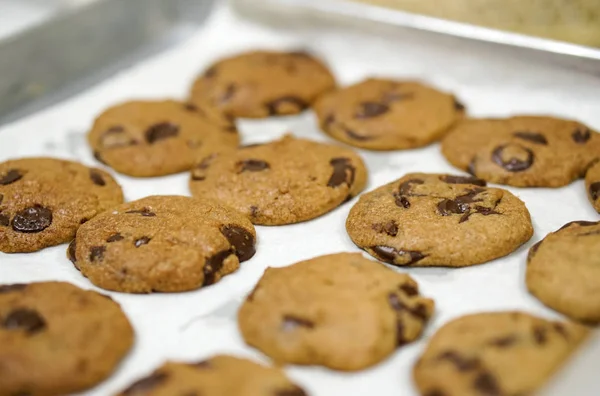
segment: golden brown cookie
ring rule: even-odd
[[[236,148],[240,141],[234,124],[223,115],[208,106],[202,106],[195,104],[187,104],[168,100],[166,101],[133,101],[120,104],[108,109],[97,118],[88,136],[88,141],[97,159],[121,173],[139,177],[161,176],[189,170],[197,159],[211,154]]]
[[[322,129],[332,137],[350,145],[373,150],[389,150],[406,149],[424,146],[440,139],[464,114],[465,107],[451,95],[414,81],[400,81],[372,78],[322,96],[314,106]]]
[[[442,152],[446,159],[455,166],[487,181],[521,187],[562,187],[583,176],[593,161],[598,158],[600,151],[600,135],[581,123],[549,117],[533,116],[520,116],[504,119],[477,119],[467,120],[457,125],[442,141]]]
[[[365,166],[360,156],[353,151],[345,148],[292,137],[288,135],[281,139],[270,143],[243,148],[231,153],[204,158],[192,171],[190,189],[194,196],[203,199],[207,198],[216,200],[231,207],[248,216],[254,224],[275,225],[295,223],[315,218],[332,210],[350,198],[358,194],[365,187],[367,175]]]
[[[246,217],[209,199],[203,201],[181,196],[152,196],[113,208],[89,221],[80,228],[74,241],[68,248],[68,256],[79,270],[97,286],[111,290],[134,293],[165,292],[176,292],[192,290],[215,283],[225,276],[237,270],[241,262],[248,260],[254,255],[256,234],[253,226]]]
[[[550,234],[531,248],[527,262],[526,283],[530,292],[548,306],[576,320],[592,323],[600,323],[600,222],[576,221],[567,224],[557,231]]]
[[[8,253],[23,252],[31,252],[70,241],[80,225],[110,207],[123,202],[123,196],[121,188],[107,172],[93,168],[89,168],[78,163],[52,158],[35,157],[11,160],[0,163],[0,251]]]
[[[586,174],[585,183],[587,193],[590,201],[596,210],[600,213],[600,160],[596,164],[589,168]],[[600,159],[600,151],[598,154]]]
[[[61,282],[43,282],[43,283],[0,285],[0,396],[15,396],[20,395],[43,396],[72,394],[94,386],[108,377],[128,352],[133,344],[134,334],[131,325],[119,306],[107,296],[91,291],[83,290],[70,284]]]
[[[483,263],[509,254],[531,238],[533,229],[529,213],[523,202],[506,190],[486,187],[485,181],[470,176],[412,173],[363,195],[350,211],[346,224],[347,231],[354,243],[379,260],[399,266],[441,266],[460,267]]]
[[[167,362],[148,376],[139,380],[120,393],[119,396],[239,396],[307,396],[304,390],[291,382],[281,370],[261,365],[248,360],[225,355],[217,355],[208,360],[201,361],[196,363],[185,363]]]
[[[414,366],[413,375],[420,394],[424,396],[475,396],[532,395],[564,363],[586,337],[589,332],[587,328],[571,323],[553,322],[519,312],[495,312],[474,314],[461,317],[446,324],[432,337],[424,353]]]
[[[399,347],[418,338],[434,309],[434,301],[420,296],[417,283],[408,275],[395,272],[376,262],[364,258],[361,254],[340,253],[318,257],[283,268],[268,268],[239,311],[238,322],[243,337],[248,344],[257,348],[278,363],[289,363],[307,365],[321,365],[334,369],[348,371],[364,369],[383,360]]]
[[[307,52],[252,51],[221,60],[212,65],[194,82],[191,93],[191,102],[198,104],[209,103],[220,109],[225,113],[235,117],[261,118],[271,116],[297,114],[309,107],[319,95],[336,87],[334,77],[324,64]]]

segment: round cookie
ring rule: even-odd
[[[0,375],[0,396],[13,396],[20,395],[43,396],[72,394],[94,386],[109,376],[132,347],[134,336],[133,329],[119,305],[106,296],[92,291],[83,290],[70,284],[61,282],[43,282],[43,283],[0,285]]]
[[[360,156],[351,150],[333,145],[324,144],[287,135],[281,139],[270,143],[243,148],[234,152],[205,158],[191,172],[190,190],[195,197],[214,199],[235,209],[249,217],[254,224],[269,225],[278,225],[295,223],[315,218],[330,211],[359,193],[365,187],[367,175],[365,166]]]
[[[167,362],[148,376],[137,381],[122,392],[118,396],[170,396],[174,395],[189,396],[195,395],[208,396],[307,396],[304,390],[291,382],[281,370],[265,366],[248,360],[225,355],[217,355],[208,360],[201,361],[196,363],[185,363]]]
[[[213,201],[207,200],[202,201],[182,196],[153,196],[121,205],[94,218],[80,228],[67,253],[77,268],[97,286],[109,290],[134,293],[165,292],[178,292],[192,290],[215,283],[225,276],[237,270],[241,262],[248,260],[254,255],[256,235],[253,225],[242,215]]]
[[[434,309],[434,300],[421,297],[416,282],[408,275],[395,272],[376,262],[364,258],[361,254],[340,253],[318,257],[283,268],[268,268],[239,311],[238,322],[243,337],[248,344],[260,350],[279,364],[288,363],[306,365],[320,365],[339,370],[350,371],[364,369],[383,360],[399,347],[418,339]]]
[[[520,187],[562,187],[583,176],[600,151],[600,135],[586,126],[578,122],[548,117],[520,116],[504,119],[479,119],[467,120],[457,125],[442,141],[442,152],[446,159],[455,166],[487,181]]]
[[[220,60],[210,67],[194,82],[191,93],[191,101],[198,104],[209,103],[225,113],[234,117],[261,118],[272,116],[297,114],[309,107],[319,95],[336,87],[334,77],[324,64],[307,52],[252,51]]]
[[[483,263],[509,254],[531,238],[533,229],[529,213],[523,202],[506,190],[486,187],[485,181],[469,176],[414,173],[362,195],[350,211],[346,224],[347,232],[355,244],[379,260],[399,266],[439,266],[460,267]]]
[[[189,170],[197,159],[217,152],[226,151],[237,147],[239,139],[235,125],[223,115],[208,106],[169,101],[131,101],[109,108],[98,117],[88,135],[88,141],[97,159],[121,173],[139,177],[148,177],[172,174]]]
[[[548,306],[574,319],[591,323],[600,323],[600,222],[575,221],[567,224],[557,231],[550,234],[531,248],[527,261],[526,283],[530,292]]]
[[[590,201],[596,210],[600,213],[600,161],[591,167],[590,167],[586,174],[585,183],[587,193]]]
[[[120,187],[108,173],[101,170],[84,166],[79,163],[57,159],[40,157],[10,160],[0,163],[0,251],[8,253],[23,252],[32,252],[72,240],[80,225],[110,207],[123,202],[123,194]]]
[[[427,145],[438,140],[459,120],[464,116],[465,107],[451,95],[413,81],[398,81],[372,78],[322,96],[317,102],[314,107],[323,131],[336,139],[353,146],[374,150],[391,150],[415,148]]]
[[[461,317],[446,324],[434,334],[421,357],[414,366],[413,374],[416,385],[422,396],[461,396],[528,395],[533,394],[569,357],[586,337],[589,332],[587,328],[571,323],[553,322],[519,312],[496,312],[474,314]]]

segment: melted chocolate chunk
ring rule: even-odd
[[[390,236],[396,236],[398,231],[398,227],[397,223],[393,220],[391,220],[384,224],[380,223],[374,224],[372,227],[374,230],[380,233],[385,233],[389,235]]]
[[[308,103],[302,99],[298,97],[294,96],[285,96],[267,103],[266,102],[266,106],[270,116],[281,114],[279,110],[280,106],[288,105],[290,104],[296,107],[298,111],[302,111],[308,108]]]
[[[382,246],[380,245],[371,247],[374,253],[383,261],[391,264],[400,265],[411,265],[421,260],[427,256],[418,251],[398,250],[394,248],[387,246]],[[395,263],[395,258],[400,258],[409,260],[405,263],[400,263],[402,264]]]
[[[0,177],[0,185],[8,185],[15,182],[19,180],[23,177],[23,174],[17,169],[10,169],[10,170]]]
[[[518,340],[517,336],[513,335],[509,335],[507,336],[495,339],[491,341],[490,340],[490,345],[500,348],[505,348],[510,346],[516,343]]]
[[[141,208],[143,209],[135,210],[131,210],[124,213],[129,214],[139,214],[144,217],[154,217],[157,215],[148,208]]]
[[[234,252],[241,263],[251,258],[255,253],[255,239],[252,234],[243,228],[232,224],[221,226],[221,232],[233,247]]]
[[[16,291],[20,291],[26,289],[28,285],[26,284],[10,284],[6,285],[0,285],[0,294]]]
[[[95,184],[99,186],[104,186],[107,184],[106,183],[101,173],[95,170],[90,170],[90,178],[94,184]]]
[[[394,310],[398,312],[407,311],[413,316],[423,321],[427,320],[428,316],[426,307],[423,304],[419,303],[412,307],[409,306],[403,303],[395,293],[390,293],[388,296],[388,300],[390,305]]]
[[[486,181],[472,176],[460,176],[448,175],[440,176],[440,180],[446,183],[451,184],[469,184],[484,187],[486,186]]]
[[[473,383],[473,387],[483,395],[488,396],[501,396],[502,393],[498,384],[496,380],[491,373],[486,372],[482,372],[478,374]]]
[[[396,345],[399,347],[406,344],[408,341],[404,335],[405,330],[405,326],[404,323],[401,318],[398,317],[396,321]]]
[[[375,139],[377,137],[371,136],[366,136],[358,134],[352,130],[348,128],[344,128],[344,133],[345,131],[346,135],[352,139],[359,141],[366,141]]]
[[[358,108],[354,116],[355,118],[360,119],[372,118],[377,117],[388,112],[389,110],[389,106],[383,103],[374,102],[370,101],[360,103]]]
[[[351,160],[348,158],[342,158],[335,158],[331,159],[330,164],[333,168],[333,172],[327,184],[328,187],[332,187],[334,188],[346,183],[349,187],[353,184],[355,176],[355,167],[351,165]]]
[[[68,246],[67,252],[67,256],[72,263],[75,264],[76,264],[76,239],[73,239]]]
[[[147,377],[141,379],[137,381],[127,388],[123,393],[124,396],[136,396],[146,394],[158,386],[165,382],[168,377],[167,373],[156,372]]]
[[[437,360],[444,361],[448,361],[452,363],[459,371],[464,372],[478,369],[481,367],[481,363],[478,358],[467,358],[455,351],[449,351],[441,353],[437,358]]]
[[[265,170],[270,169],[270,165],[266,161],[254,159],[248,159],[246,160],[240,161],[236,164],[236,168],[238,169],[237,173],[242,173],[246,171],[253,172],[257,172]]]
[[[589,185],[589,193],[593,201],[597,200],[600,197],[600,182],[596,182]]]
[[[9,226],[10,222],[10,218],[9,217],[5,215],[0,213],[0,226],[5,226],[5,227]]]
[[[419,185],[424,184],[424,180],[420,179],[411,179],[409,180],[404,182],[399,185],[399,194],[402,196],[420,196],[419,194],[415,194],[411,193],[412,185]]]
[[[468,204],[455,200],[444,199],[438,203],[437,207],[439,213],[443,216],[448,216],[454,214],[462,214],[467,212],[470,208]]]
[[[124,239],[124,237],[119,233],[115,233],[107,238],[106,242],[110,243],[120,241]]]
[[[533,165],[534,161],[534,156],[533,152],[529,149],[519,145],[512,145],[517,147],[526,154],[527,158],[523,160],[513,157],[506,161],[503,158],[503,153],[509,145],[498,146],[493,152],[492,155],[492,160],[498,165],[510,172],[520,172],[529,169]]]
[[[94,246],[90,248],[90,253],[89,260],[92,262],[100,261],[104,258],[104,254],[106,250],[106,246]]]
[[[146,140],[149,144],[153,144],[158,141],[174,137],[179,134],[179,126],[175,124],[167,122],[159,123],[152,126],[146,130],[145,135]]]
[[[9,313],[4,320],[2,324],[2,327],[7,330],[17,330],[24,331],[31,335],[43,330],[46,326],[46,322],[38,312],[34,310],[23,308],[17,308]]]
[[[542,145],[546,145],[549,143],[548,142],[544,135],[540,133],[524,131],[514,132],[513,136],[533,143]]]
[[[547,341],[547,329],[543,327],[539,326],[535,326],[533,330],[533,337],[536,344],[541,345],[545,344]]]
[[[591,132],[589,129],[585,128],[581,128],[579,129],[578,129],[572,133],[572,139],[578,144],[584,144],[589,140],[591,136]]]
[[[146,236],[142,236],[142,237],[136,240],[135,239],[134,246],[137,248],[141,247],[140,246],[148,244],[150,242],[151,238]]]
[[[407,209],[411,206],[410,202],[406,197],[398,195],[395,194],[395,203],[398,207],[402,207]]]
[[[294,330],[299,327],[310,329],[314,328],[315,323],[307,319],[292,315],[284,315],[281,327],[283,331],[290,331]]]
[[[33,206],[19,211],[14,217],[12,221],[12,227],[14,231],[24,233],[38,233],[49,227],[52,223],[53,218],[52,211],[39,205],[35,205]]]
[[[273,396],[307,396],[306,392],[302,389],[296,386],[289,388],[276,390]]]
[[[207,258],[203,269],[204,279],[203,286],[211,285],[215,283],[216,279],[216,274],[223,266],[223,261],[235,252],[230,249],[224,251],[218,252],[211,257]]]
[[[418,295],[418,291],[417,287],[407,283],[406,283],[399,286],[399,289],[406,294],[406,295],[411,297],[414,296]]]

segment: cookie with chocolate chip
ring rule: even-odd
[[[419,338],[434,309],[434,302],[420,295],[417,283],[408,275],[395,272],[374,261],[366,259],[360,254],[340,253],[318,257],[281,268],[268,268],[238,312],[238,322],[244,340],[280,364],[322,365],[336,370],[351,371],[367,368],[385,359],[398,348]]]
[[[41,283],[0,285],[0,375],[0,396],[33,395],[59,395],[74,394],[94,386],[108,377],[115,369],[132,347],[134,336],[133,329],[119,305],[108,297],[93,291],[84,290],[65,282],[45,282]]]
[[[589,200],[596,210],[600,213],[600,160],[596,164],[589,168],[586,174],[585,183],[586,189],[588,196]]]
[[[442,141],[442,152],[446,159],[455,166],[489,182],[522,187],[562,187],[583,176],[600,152],[600,135],[583,124],[573,121],[541,116],[520,116],[504,119],[474,119],[461,122]]]
[[[531,248],[527,261],[526,283],[530,292],[548,306],[576,320],[591,323],[600,323],[600,222],[576,221],[567,224],[557,231],[550,234]]]
[[[147,177],[167,175],[189,170],[197,159],[211,154],[236,148],[239,142],[238,133],[233,122],[211,107],[168,100],[166,101],[133,101],[120,104],[105,111],[96,119],[92,128],[88,135],[88,141],[97,159],[120,173],[138,177]]]
[[[256,233],[253,226],[247,218],[238,213],[211,200],[201,200],[180,196],[152,196],[116,207],[94,218],[82,226],[77,232],[77,236],[66,252],[77,268],[97,286],[105,289],[131,293],[176,292],[192,290],[218,282],[221,278],[236,271],[242,262],[251,258],[255,252]]]
[[[388,150],[407,149],[424,146],[440,139],[464,115],[465,107],[450,94],[444,93],[423,84],[411,81],[399,81],[371,78],[351,86],[337,90],[320,98],[314,107],[322,130],[334,138],[352,146],[375,150]]]
[[[365,166],[361,158],[354,151],[341,147],[288,136],[270,143],[243,148],[235,152],[204,158],[191,172],[190,189],[194,197],[214,199],[235,209],[249,217],[254,224],[269,225],[290,224],[312,219],[332,210],[350,198],[358,194],[365,186],[367,175]]]
[[[79,226],[99,213],[123,202],[123,194],[121,188],[107,172],[74,162],[51,158],[36,157],[10,160],[0,163],[0,251],[8,253],[23,252],[32,252],[72,240]]]
[[[413,368],[413,376],[420,394],[426,396],[476,396],[527,395],[534,394],[567,360],[589,333],[587,328],[573,323],[548,321],[522,312],[496,312],[474,314],[461,317],[446,324],[434,334],[424,352]]]
[[[262,365],[249,360],[225,355],[218,355],[209,359],[191,363],[175,362],[167,362],[149,375],[135,382],[122,392],[118,396],[169,395],[193,396],[191,395],[213,396],[308,396],[304,390],[290,381],[282,370]]]
[[[509,254],[531,238],[533,229],[529,213],[523,202],[506,190],[486,187],[486,181],[470,176],[412,173],[363,195],[350,211],[346,224],[347,231],[354,243],[379,260],[399,266],[439,266],[460,267],[483,263]]]
[[[335,88],[335,80],[328,68],[319,60],[307,52],[252,51],[220,60],[208,68],[193,84],[190,101],[198,104],[209,103],[232,117],[262,118],[272,116],[297,114],[309,107],[319,95]]]

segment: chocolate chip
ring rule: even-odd
[[[529,251],[527,259],[528,261],[532,259],[537,252],[539,248],[543,241],[544,240],[540,240],[531,247]]]
[[[18,330],[25,331],[30,335],[38,332],[42,330],[46,327],[46,323],[42,316],[37,311],[24,308],[17,308],[9,313],[4,320],[2,324],[2,328],[9,330]]]
[[[73,239],[68,246],[67,252],[67,256],[70,261],[74,264],[76,264],[76,239]]]
[[[388,112],[389,110],[389,106],[383,103],[369,101],[365,102],[359,103],[359,107],[354,115],[355,118],[359,119],[372,118],[377,117]]]
[[[209,360],[204,360],[190,364],[192,366],[199,369],[207,369],[212,368],[212,365]]]
[[[166,373],[155,372],[149,376],[141,379],[137,381],[127,388],[123,393],[124,396],[135,396],[148,394],[151,390],[162,384],[168,378],[168,374]]]
[[[348,128],[344,128],[344,131],[348,137],[349,136],[352,139],[359,141],[366,141],[375,139],[375,137],[373,136],[368,136],[360,135],[353,131]]]
[[[486,186],[486,181],[472,176],[460,176],[448,175],[440,176],[440,180],[446,183],[451,184],[470,184],[479,186],[484,187]]]
[[[0,226],[5,226],[5,227],[9,226],[10,222],[10,218],[9,217],[5,215],[0,213]]]
[[[398,207],[402,207],[407,209],[411,206],[410,202],[406,197],[398,195],[395,194],[395,203]]]
[[[203,286],[206,286],[214,284],[216,280],[216,274],[223,266],[223,261],[231,255],[235,253],[230,249],[219,252],[208,258],[206,260],[203,270],[204,275],[204,279]]]
[[[179,126],[175,124],[167,122],[164,122],[153,125],[146,130],[145,135],[146,140],[149,144],[153,144],[158,141],[174,137],[179,134]]]
[[[423,304],[419,303],[412,307],[409,306],[403,303],[395,293],[390,293],[388,296],[388,301],[390,305],[394,310],[398,312],[407,311],[413,316],[424,321],[427,320],[428,316],[426,307]]]
[[[283,320],[281,327],[283,331],[289,331],[294,330],[299,327],[307,328],[310,329],[314,328],[315,324],[311,321],[297,316],[291,315],[284,315]]]
[[[99,186],[104,186],[107,184],[106,183],[101,174],[101,173],[95,170],[90,170],[90,178],[94,184],[98,185]]]
[[[404,335],[405,330],[405,326],[404,323],[401,318],[398,317],[396,321],[396,345],[399,347],[406,344],[408,341]]]
[[[400,285],[399,288],[402,291],[408,296],[410,296],[410,297],[418,295],[418,291],[417,287],[412,285],[408,283],[407,283]]]
[[[144,217],[154,217],[157,215],[148,208],[141,208],[143,209],[135,210],[131,210],[124,213],[129,214],[139,214]]]
[[[274,396],[307,396],[306,392],[302,389],[296,386],[292,388],[283,389],[277,390],[275,391]]]
[[[483,395],[488,396],[501,396],[502,393],[496,380],[489,372],[483,372],[478,374],[473,383],[474,388]]]
[[[399,185],[399,194],[403,196],[420,196],[417,194],[413,194],[411,190],[412,190],[412,185],[419,185],[424,184],[424,181],[420,179],[411,179],[409,180],[404,182]]]
[[[250,206],[249,211],[250,209],[250,216],[252,217],[256,217],[259,213],[259,208],[256,206]]]
[[[455,98],[454,99],[454,109],[461,112],[466,110],[465,106],[462,103]]]
[[[495,339],[491,341],[490,340],[490,345],[500,348],[505,348],[510,346],[516,343],[518,339],[515,335],[509,335],[507,336]]]
[[[475,156],[470,162],[468,166],[467,167],[467,172],[472,175],[475,176],[476,174],[476,170],[475,165],[476,161]]]
[[[591,136],[591,132],[589,129],[585,128],[580,128],[578,129],[572,133],[572,139],[578,144],[584,144],[589,140]]]
[[[468,204],[453,200],[445,199],[438,203],[437,207],[439,213],[443,216],[448,216],[454,214],[463,214],[469,210],[469,206]]]
[[[481,193],[486,191],[485,189],[481,188],[472,188],[474,189],[467,190],[461,195],[456,197],[455,200],[456,201],[460,203],[469,203],[480,202],[483,200],[481,199],[475,199],[475,197]]]
[[[351,165],[352,161],[348,158],[339,157],[341,158],[334,158],[330,160],[330,164],[333,168],[333,172],[327,184],[328,187],[337,187],[344,183],[346,183],[349,187],[353,184],[355,176],[355,167]]]
[[[27,286],[27,284],[10,284],[6,285],[0,285],[0,294],[5,293],[16,291],[24,290]]]
[[[534,156],[533,152],[529,149],[519,145],[514,144],[510,145],[503,145],[498,147],[493,151],[492,156],[492,160],[498,165],[502,167],[506,170],[510,172],[520,172],[529,169],[533,165],[534,161]],[[503,158],[503,152],[511,146],[518,149],[520,152],[526,156],[526,159],[521,159],[513,157],[506,161]]]
[[[254,159],[248,159],[246,160],[240,161],[236,163],[237,173],[242,173],[246,171],[253,172],[257,172],[265,170],[270,169],[270,165],[266,161]]]
[[[382,261],[387,262],[391,264],[402,265],[411,265],[421,260],[427,256],[418,251],[398,250],[394,248],[387,246],[383,246],[379,245],[371,247],[373,251]],[[407,262],[403,263],[397,263],[394,261],[400,257],[401,261],[408,260]]]
[[[448,361],[452,363],[459,371],[464,372],[473,370],[477,369],[481,367],[481,363],[478,358],[467,358],[461,355],[455,351],[447,351],[440,354],[437,358],[438,361]]]
[[[265,105],[268,111],[271,116],[277,115],[281,113],[280,107],[288,105],[292,105],[297,108],[298,111],[303,111],[308,107],[308,103],[302,99],[298,97],[294,96],[285,96],[267,103]]]
[[[476,206],[475,209],[476,213],[482,214],[482,215],[486,216],[496,214],[501,214],[501,213],[496,211],[492,208],[484,207],[480,206]]]
[[[185,103],[184,105],[184,109],[191,112],[198,112],[199,109],[195,104],[191,103]]]
[[[255,239],[253,235],[244,228],[232,224],[221,226],[221,232],[233,247],[234,252],[241,262],[248,260],[255,254]]]
[[[572,225],[578,225],[582,227],[593,226],[600,224],[600,222],[580,221],[574,221],[570,222],[561,227],[558,231],[565,229]]]
[[[104,258],[104,254],[106,250],[106,246],[94,246],[90,248],[90,253],[89,260],[93,262],[102,260]]]
[[[540,133],[524,131],[514,132],[513,136],[536,144],[546,145],[549,143],[548,142],[544,135]]]
[[[592,183],[589,187],[589,193],[593,201],[597,200],[600,196],[600,182],[594,182],[596,183]]]
[[[126,134],[124,128],[121,126],[114,126],[103,132],[99,139],[99,145],[104,148],[113,148],[120,147],[137,144],[137,142]],[[95,154],[96,158],[101,162],[105,163],[100,157],[99,153]]]
[[[136,248],[139,248],[140,246],[148,244],[150,242],[151,238],[146,236],[142,236],[142,237],[136,240],[135,240],[134,244]]]
[[[52,211],[39,205],[36,205],[19,211],[14,217],[12,221],[12,227],[14,231],[25,233],[36,233],[42,231],[51,225],[53,217],[52,215]]]
[[[0,176],[0,185],[8,185],[19,180],[23,177],[23,175],[19,170],[15,169],[10,169],[9,171],[5,173],[1,178]]]
[[[120,241],[124,239],[124,238],[120,233],[116,233],[114,234],[113,234],[106,239],[106,242],[110,243]]]
[[[535,326],[533,330],[533,337],[536,343],[536,344],[541,345],[545,344],[547,341],[547,329],[543,327],[539,326]]]
[[[393,220],[391,220],[384,224],[378,223],[373,225],[372,228],[376,231],[380,233],[385,233],[389,235],[390,236],[396,236],[398,231],[398,227],[397,223]]]

